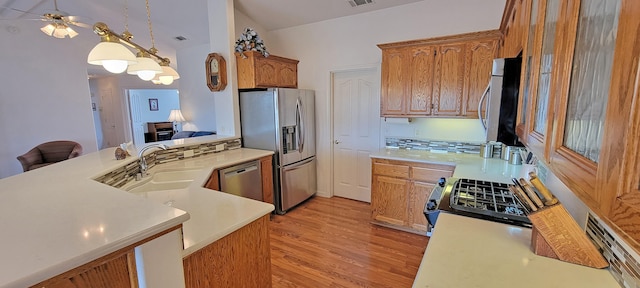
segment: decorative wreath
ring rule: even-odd
[[[268,57],[270,55],[267,51],[263,41],[259,36],[253,29],[248,27],[244,31],[237,40],[235,44],[235,51],[240,53],[243,58],[247,58],[243,51],[257,51],[261,53],[264,57]]]

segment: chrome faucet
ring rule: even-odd
[[[167,150],[169,147],[163,144],[152,144],[142,148],[138,153],[140,169],[142,176],[143,177],[147,175],[147,170],[148,168],[144,154],[146,151],[154,148],[158,148],[163,150]]]

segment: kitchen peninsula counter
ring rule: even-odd
[[[101,257],[178,226],[192,217],[186,212],[98,182],[92,179],[138,160],[134,155],[123,160],[114,160],[115,148],[109,148],[0,180],[0,228],[3,232],[0,242],[0,264],[0,287],[28,287]],[[260,206],[255,213],[267,214],[273,209],[273,205],[233,196],[220,192],[209,190],[210,194],[220,194],[219,198],[235,204],[228,209],[248,204],[252,208]],[[160,142],[174,147],[230,140],[238,137],[214,135],[201,137]],[[232,224],[225,226],[225,230],[208,240],[216,239],[238,228],[245,221],[236,221],[243,215],[235,214],[231,219]],[[225,157],[223,152],[211,157]],[[221,226],[210,226],[215,230]],[[206,189],[199,187],[193,190]]]
[[[536,255],[530,249],[531,229],[446,213],[441,213],[438,219],[438,226],[431,237],[413,285],[414,288],[441,287],[519,287],[524,288],[555,287],[559,288],[580,287],[620,287],[608,270],[591,268]]]

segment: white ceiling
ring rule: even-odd
[[[423,0],[374,0],[373,4],[353,7],[345,0],[234,0],[234,4],[237,9],[262,26],[268,31],[290,27],[402,5]],[[164,0],[149,0],[154,37],[156,41],[156,47],[162,52],[163,48],[173,50],[183,47],[207,43],[209,41],[207,11],[207,0],[192,0],[186,1]],[[127,1],[129,20],[129,30],[133,33],[135,42],[145,47],[151,47],[148,29],[145,3],[141,0],[98,1],[99,0],[58,0],[58,8],[72,15],[82,16],[82,20],[91,25],[98,21],[106,23],[114,32],[121,33],[124,29],[124,8]],[[8,19],[21,19],[20,21],[37,18],[44,13],[54,10],[53,0],[0,0],[0,20],[0,25]],[[30,12],[31,14],[22,13],[1,7],[8,7]],[[188,40],[181,42],[173,38],[177,36],[183,36]],[[78,33],[93,33],[88,29],[79,29]]]
[[[233,0],[235,8],[249,17],[268,31],[285,28],[402,5],[423,0],[374,0],[373,4],[353,7],[345,0]],[[160,56],[169,58],[175,63],[175,51],[182,48],[204,44],[209,42],[207,2],[212,0],[190,0],[186,1],[166,0],[149,0],[155,46],[159,51]],[[151,39],[148,28],[145,2],[141,0],[57,0],[58,9],[71,15],[80,16],[79,20],[91,26],[96,22],[105,22],[115,33],[122,33],[125,29],[125,2],[128,9],[128,29],[134,36],[133,41],[146,48],[151,48]],[[54,11],[54,0],[0,0],[0,28],[7,29],[34,29],[34,21],[45,13]],[[91,47],[100,40],[89,28],[73,28],[81,35],[73,39],[55,40],[59,41],[83,41],[87,47]],[[98,66],[88,65],[89,74],[109,74]],[[186,37],[187,41],[179,41],[174,38],[178,36]],[[24,14],[6,7],[29,12]]]

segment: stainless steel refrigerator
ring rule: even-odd
[[[283,214],[290,209],[314,195],[317,189],[316,172],[315,117],[315,93],[311,90],[275,88],[271,88],[264,91],[240,92],[240,108],[243,145],[248,148],[271,150],[275,152],[274,159],[274,201],[276,208],[276,213]]]

